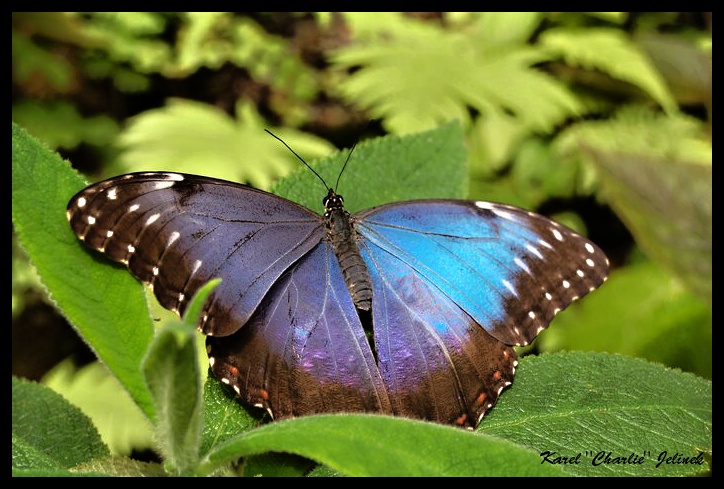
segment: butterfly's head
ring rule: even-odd
[[[334,209],[340,209],[344,207],[344,201],[342,196],[338,194],[331,188],[329,188],[328,193],[323,199],[323,205],[327,213]]]

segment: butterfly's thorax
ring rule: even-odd
[[[360,254],[357,242],[357,237],[348,212],[343,207],[343,198],[330,189],[328,195],[324,200],[325,210],[325,219],[327,231],[327,239],[330,243],[340,264],[346,284],[357,309],[369,311],[371,307],[372,292],[370,275],[366,265]]]

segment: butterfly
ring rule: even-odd
[[[263,408],[275,419],[334,412],[372,412],[420,419],[474,429],[514,377],[517,361],[514,345],[528,345],[563,308],[602,285],[608,274],[608,259],[590,240],[545,217],[513,206],[483,201],[433,199],[396,202],[349,214],[340,195],[327,186],[323,216],[287,199],[241,184],[198,175],[164,172],[144,172],[122,175],[91,185],[78,193],[68,202],[67,215],[72,230],[86,245],[127,266],[136,278],[150,285],[161,306],[183,315],[195,291],[216,276],[223,280],[206,300],[197,328],[206,335],[211,372],[248,404]]]

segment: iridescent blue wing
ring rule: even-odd
[[[427,200],[395,203],[360,212],[352,218],[359,236],[360,252],[369,269],[372,283],[372,310],[378,365],[395,413],[473,428],[495,403],[504,387],[512,382],[517,362],[512,345],[526,344],[548,325],[556,313],[599,286],[607,276],[608,262],[604,254],[591,242],[567,228],[544,217],[515,207],[483,202],[440,200]]]
[[[286,269],[320,242],[324,235],[324,219],[311,211],[285,199],[242,185],[206,177],[173,173],[136,173],[121,176],[89,186],[70,200],[67,211],[68,220],[76,235],[88,245],[116,261],[125,263],[134,276],[151,285],[160,305],[182,314],[194,293],[209,280],[220,276],[223,280],[206,302],[203,316],[208,319],[199,327],[204,333],[223,336],[232,333],[247,322],[268,291]]]
[[[354,216],[355,225],[364,242],[371,244],[366,258],[374,265],[375,261],[382,261],[383,253],[391,255],[396,261],[383,267],[376,267],[381,274],[407,269],[419,283],[434,287],[434,294],[444,295],[495,338],[508,345],[525,345],[534,339],[550,322],[558,312],[596,288],[607,278],[608,260],[600,249],[586,238],[547,218],[515,207],[487,202],[444,200],[421,200],[395,203],[360,212]],[[385,317],[375,317],[375,327],[379,328]]]

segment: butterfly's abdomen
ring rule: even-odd
[[[327,237],[341,266],[345,282],[357,309],[367,311],[371,309],[372,292],[370,275],[366,265],[359,251],[356,240],[356,234],[351,224],[348,213],[342,207],[328,210],[326,215]]]

